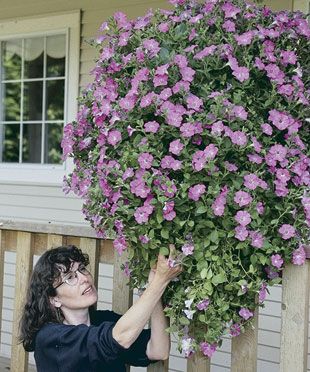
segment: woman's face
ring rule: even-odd
[[[88,308],[96,302],[98,297],[96,288],[95,288],[93,283],[93,279],[90,273],[86,270],[84,265],[73,261],[69,273],[61,272],[61,281],[59,280],[55,285],[57,294],[54,298],[54,305],[61,308],[65,314],[68,310],[79,310]]]

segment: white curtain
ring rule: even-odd
[[[47,55],[55,59],[64,58],[66,49],[65,40],[65,35],[56,35],[52,36],[48,36],[46,42],[46,47]],[[26,61],[30,61],[34,60],[40,56],[43,52],[44,46],[43,38],[42,37],[38,38],[29,38],[25,39],[24,46],[24,57]],[[6,52],[12,55],[16,54],[22,57],[22,42],[19,38],[18,40],[10,40],[6,42]]]

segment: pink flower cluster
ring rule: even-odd
[[[65,125],[62,145],[64,158],[74,157],[74,171],[65,181],[64,192],[72,191],[84,200],[83,211],[85,217],[95,229],[98,237],[116,236],[112,244],[119,254],[131,247],[131,260],[124,265],[124,273],[137,282],[144,282],[143,274],[149,262],[156,259],[159,249],[175,243],[177,251],[176,257],[170,257],[168,264],[172,267],[181,262],[185,267],[181,283],[174,283],[175,298],[170,298],[167,310],[183,333],[182,348],[187,357],[198,350],[210,358],[215,351],[221,336],[227,331],[233,336],[239,335],[245,323],[253,318],[256,296],[261,304],[267,296],[267,285],[279,280],[286,263],[301,265],[306,261],[305,245],[310,224],[310,165],[307,120],[309,105],[309,91],[306,85],[305,46],[310,38],[310,29],[306,19],[299,13],[275,12],[238,0],[169,0],[176,9],[151,11],[135,20],[128,20],[124,13],[118,12],[107,22],[102,23],[96,42],[100,50],[96,67],[92,70],[93,82],[84,89],[76,121]],[[193,338],[178,318],[181,312],[185,323],[201,326],[201,319],[216,319],[223,316],[213,300],[209,286],[223,292],[233,280],[231,266],[239,268],[237,257],[242,261],[238,288],[231,289],[235,303],[227,302],[230,320],[220,318],[221,323],[212,334],[213,338]],[[201,291],[191,288],[194,281]]]

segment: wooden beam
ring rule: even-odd
[[[280,360],[280,372],[303,372],[307,370],[307,357],[308,335],[309,307],[309,297],[310,263],[308,259],[305,264],[301,266],[291,264],[286,266],[283,272],[282,285],[282,310],[281,333]]]
[[[128,284],[128,280],[125,276],[123,271],[120,266],[127,261],[127,252],[124,252],[120,257],[116,250],[114,250],[114,256],[113,277],[113,281],[112,304],[112,308],[116,313],[123,314],[132,306],[133,300],[133,291],[129,288]],[[126,372],[130,372],[130,368],[128,365],[126,368]]]
[[[110,264],[114,264],[114,249],[113,245],[112,240],[100,240],[100,262]]]
[[[1,230],[2,232],[2,243],[5,248],[6,251],[16,251],[17,233],[17,231],[13,231]]]
[[[53,234],[74,236],[83,237],[87,237],[96,238],[96,234],[94,229],[86,225],[77,226],[65,225],[61,225],[49,223],[44,224],[23,222],[16,221],[10,220],[6,220],[0,219],[0,229],[21,231],[37,233],[42,233]]]
[[[2,240],[3,236],[2,232],[0,230],[0,327],[2,323],[2,317],[3,299],[3,294],[4,276],[4,253],[5,253],[4,249],[4,245]],[[1,343],[1,328],[0,330],[0,345]]]
[[[232,353],[231,368],[231,372],[256,372],[257,368],[257,353],[258,331],[258,314],[256,310],[253,321],[253,327],[247,329],[245,333],[244,333],[239,336],[232,339]]]
[[[48,234],[47,237],[47,249],[55,248],[63,245],[63,236],[61,235],[52,234]]]
[[[118,312],[116,313],[124,314],[127,310],[132,304],[133,298],[133,294],[131,289],[130,291],[128,284],[128,280],[125,276],[122,269],[121,270],[121,265],[127,261],[127,255],[125,251],[120,257],[116,250],[114,250],[114,261],[113,282],[113,288],[112,305],[113,311]]]
[[[149,365],[147,368],[147,372],[168,372],[169,370],[169,359],[168,359],[164,361],[160,361],[154,364]]]
[[[192,357],[187,360],[187,372],[210,372],[210,359],[208,359],[200,352],[196,352]]]
[[[22,307],[24,303],[24,297],[26,293],[32,268],[33,260],[33,251],[32,236],[30,233],[22,232],[18,232],[17,235],[16,260],[15,289],[14,311],[13,316],[12,350],[11,361],[11,372],[21,372],[19,371],[28,372],[28,353],[25,352],[22,345],[18,343],[19,323],[21,315]]]
[[[85,238],[81,238],[80,241],[80,245],[79,243],[80,248],[83,252],[88,254],[89,258],[89,268],[94,280],[95,287],[98,288],[98,284],[99,254],[99,245],[96,239]]]

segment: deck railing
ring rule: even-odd
[[[98,283],[98,273],[99,263],[114,264],[112,306],[113,310],[119,313],[124,313],[132,303],[132,291],[130,291],[120,267],[125,258],[114,251],[111,240],[97,239],[91,229],[82,227],[75,227],[18,223],[10,221],[3,221],[0,225],[0,325],[1,321],[3,292],[4,254],[6,250],[16,252],[15,296],[14,305],[11,363],[10,372],[28,372],[28,355],[17,341],[18,327],[21,309],[23,305],[24,297],[33,265],[33,255],[40,255],[48,249],[64,244],[73,244],[79,247],[90,256],[90,265],[96,286]],[[308,260],[304,266],[288,265],[283,272],[282,309],[280,360],[280,372],[305,372],[307,368],[309,295],[310,264]],[[255,326],[240,336],[232,339],[231,360],[231,372],[257,372],[257,354],[258,316],[256,315],[254,322]],[[198,355],[187,361],[187,372],[210,372],[210,362]],[[155,363],[147,368],[148,372],[167,372],[169,368],[169,361]]]

